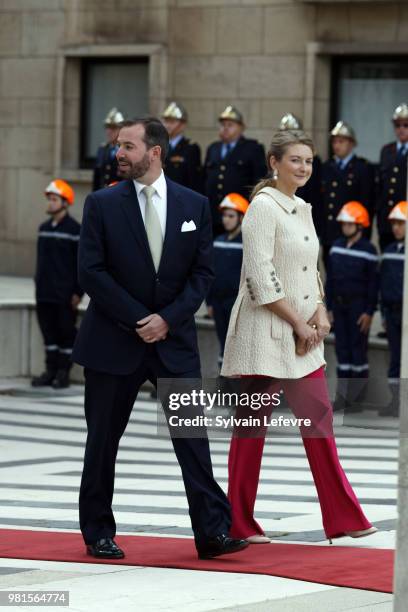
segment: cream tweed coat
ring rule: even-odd
[[[307,321],[315,312],[318,300],[324,294],[317,266],[319,243],[312,220],[311,205],[295,195],[293,199],[274,188],[265,186],[254,198],[246,214],[242,225],[243,243],[243,256],[239,292],[231,313],[221,374],[225,376],[250,375],[254,374],[282,378],[301,378],[325,365],[323,343],[303,356],[296,355],[293,329],[290,324],[269,310],[265,305],[285,297],[293,308]]]

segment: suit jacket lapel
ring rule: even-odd
[[[139,203],[133,181],[129,180],[128,179],[126,187],[122,194],[121,207],[127,218],[128,223],[135,238],[147,260],[154,269],[154,266],[151,254],[146,232],[141,212]]]

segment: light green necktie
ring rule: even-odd
[[[161,226],[158,214],[153,203],[153,195],[156,191],[153,186],[145,186],[143,189],[146,199],[145,216],[145,227],[152,257],[156,271],[158,270],[162,252],[163,244],[163,238]]]

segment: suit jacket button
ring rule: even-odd
[[[297,212],[296,208],[295,210],[294,208],[292,211],[292,214],[296,214]]]
[[[225,165],[221,165],[220,168],[221,171],[225,171],[226,167]]]
[[[307,266],[304,266],[303,269],[303,271],[307,271]]]
[[[280,288],[276,288],[276,293],[280,293],[281,291],[281,289]]]
[[[309,239],[309,236],[305,236],[304,239],[306,241],[310,240]]]
[[[395,172],[393,173],[397,173],[399,172],[399,168],[398,166],[394,166],[393,171]]]
[[[307,295],[305,296],[304,297],[305,300],[309,298],[309,295]]]

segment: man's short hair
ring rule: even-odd
[[[167,130],[158,118],[147,116],[149,117],[142,117],[124,121],[120,127],[122,128],[127,127],[131,127],[135,125],[143,125],[145,129],[145,134],[143,139],[148,149],[157,146],[161,146],[161,162],[164,164],[169,148],[169,136]]]

